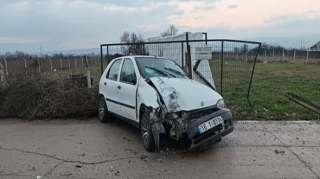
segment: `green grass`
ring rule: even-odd
[[[312,112],[289,100],[284,95],[288,92],[294,93],[320,106],[320,65],[306,65],[302,63],[257,63],[255,70],[250,94],[250,98],[254,111],[252,111],[246,97],[253,63],[243,62],[245,61],[232,62],[227,60],[228,64],[224,63],[223,74],[223,96],[225,99],[228,106],[237,120],[319,120],[320,116]],[[217,90],[220,94],[221,88],[220,80],[221,74],[221,65],[220,61],[211,61],[210,63]],[[60,78],[65,77],[68,75],[82,73],[86,76],[86,69],[79,68],[61,72],[54,73]],[[100,65],[95,66],[90,68],[91,76],[94,80],[94,85],[98,85],[100,78]]]
[[[252,66],[253,64],[244,62],[239,64],[234,64],[230,63],[224,66],[223,85],[223,95],[229,107],[230,107],[237,119],[244,119],[287,120],[319,120],[320,116],[289,100],[284,95],[289,92],[294,93],[320,106],[320,65],[306,65],[302,63],[257,63],[256,66],[250,93],[250,100],[254,109],[253,113],[246,98]],[[217,64],[211,63],[213,74],[217,73],[215,81],[220,82],[220,70],[216,68]],[[219,82],[217,86],[220,93],[220,86]]]

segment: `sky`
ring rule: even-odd
[[[270,43],[276,43],[288,47],[300,47],[302,42],[304,47],[310,47],[320,40],[320,0],[315,0],[0,0],[0,52],[20,50],[27,52],[33,52],[40,51],[40,45],[44,51],[60,51],[72,49],[98,48],[101,43],[118,43],[124,31],[139,33],[145,38],[156,37],[172,23],[177,27],[179,33],[188,32],[207,32],[210,39],[218,39],[222,38],[244,40],[253,40]]]

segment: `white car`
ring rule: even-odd
[[[221,138],[232,132],[234,128],[233,123],[233,117],[229,109],[226,108],[222,97],[212,88],[208,86],[189,78],[182,68],[172,60],[153,56],[124,56],[112,60],[105,69],[101,77],[99,84],[99,118],[102,123],[108,122],[114,117],[124,120],[140,128],[143,145],[147,151],[152,151],[159,150],[163,136],[178,140],[186,140],[190,150],[203,145],[207,145],[221,141]]]

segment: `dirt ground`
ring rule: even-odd
[[[140,140],[139,130],[121,121],[105,124],[100,123],[97,118],[84,121],[68,120],[22,122],[18,120],[0,120],[0,179],[4,179],[67,178],[88,178],[92,179],[101,178],[136,178],[140,179],[149,178],[181,178],[185,179],[204,178],[301,178],[305,179],[320,178],[320,125],[316,123],[300,122],[236,122],[234,132],[227,137],[223,138],[221,142],[202,152],[189,152],[178,150],[172,150],[155,153],[149,153],[145,151]]]

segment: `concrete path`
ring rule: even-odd
[[[149,153],[145,151],[140,141],[139,130],[123,122],[119,121],[108,124],[102,124],[96,119],[84,121],[70,120],[23,122],[16,120],[1,120],[0,125],[0,179],[17,179],[54,178],[131,178],[141,179],[148,178],[200,179],[205,178],[290,178],[317,179],[320,175],[320,125],[315,123],[299,122],[236,122],[235,132],[224,138],[221,142],[202,152],[169,151],[157,153]]]

